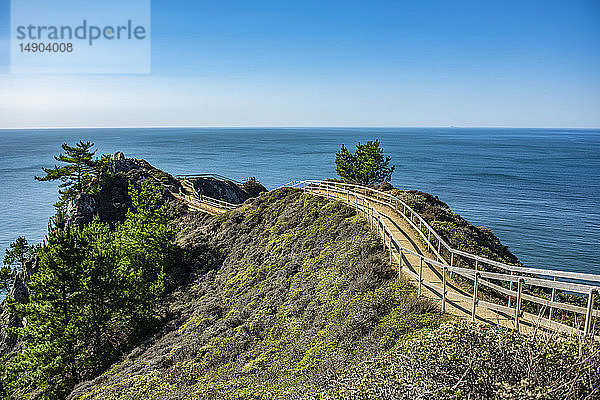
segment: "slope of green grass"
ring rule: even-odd
[[[183,233],[179,240],[186,253],[186,264],[196,272],[191,284],[172,294],[169,300],[170,320],[161,333],[141,346],[99,378],[77,387],[70,398],[93,399],[364,399],[460,398],[471,399],[502,398],[584,398],[599,387],[599,358],[595,348],[567,340],[526,338],[504,330],[453,321],[446,322],[430,302],[416,297],[412,284],[398,278],[396,271],[386,264],[386,256],[377,237],[370,232],[364,220],[343,204],[285,189],[256,197],[246,207],[212,218],[188,215],[179,220]]]

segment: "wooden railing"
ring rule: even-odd
[[[249,181],[258,182],[255,177],[249,177],[241,181],[235,180],[218,174],[208,173],[203,173],[201,174],[175,175],[175,179],[176,178],[180,180],[198,178],[210,178],[225,182],[230,182],[239,185]]]
[[[197,210],[201,211],[205,211],[213,215],[221,213],[230,211],[240,206],[235,204],[229,203],[225,201],[216,199],[206,196],[201,195],[197,197],[193,195],[180,194],[176,197],[178,197],[185,201],[188,205]]]
[[[179,177],[180,182],[185,189],[194,194],[192,195],[181,193],[177,196],[181,198],[193,208],[203,211],[206,211],[214,215],[218,213],[230,211],[240,206],[239,204],[235,204],[198,193],[192,183],[188,181],[188,178],[183,177]],[[190,176],[187,177],[198,177],[200,176]]]
[[[224,176],[218,174],[206,173],[202,173],[200,174],[176,175],[175,178],[182,180],[182,179],[201,178],[210,178],[226,182],[231,182],[235,184],[240,184],[243,182],[235,180],[234,180]]]
[[[518,329],[522,312],[522,301],[528,301],[550,309],[548,317],[541,317],[551,322],[553,310],[558,309],[586,316],[583,331],[585,336],[591,333],[593,317],[600,317],[600,310],[594,309],[594,299],[600,288],[600,275],[510,265],[456,249],[452,248],[422,217],[403,201],[389,193],[358,185],[318,180],[291,181],[283,186],[299,188],[308,192],[344,201],[355,208],[365,217],[382,238],[390,253],[390,261],[394,256],[401,272],[403,252],[419,258],[421,264],[418,273],[405,269],[404,271],[419,281],[419,292],[422,285],[434,288],[442,293],[442,311],[446,306],[448,272],[456,274],[473,282],[472,311],[472,319],[475,318],[477,306],[483,306],[492,310],[514,315],[516,328]],[[402,246],[398,240],[394,238],[383,216],[371,204],[376,203],[390,208],[402,216],[423,240],[434,259],[425,256]],[[442,288],[422,279],[422,266],[424,262],[439,268],[442,273]],[[479,286],[484,286],[508,298],[506,305],[480,299],[478,295]],[[582,294],[587,296],[587,306],[583,307],[557,300],[557,292]],[[549,292],[549,300],[532,291],[524,292],[525,285],[531,288],[540,288]],[[459,257],[473,262],[474,268],[457,267]],[[482,269],[487,264],[502,272],[489,272]],[[466,298],[463,294],[453,293],[453,295]],[[493,282],[504,282],[505,286]]]

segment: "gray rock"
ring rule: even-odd
[[[25,321],[10,311],[7,307],[6,300],[0,303],[0,355],[8,354],[14,350],[18,344],[17,338],[8,334],[7,330],[11,328],[19,328],[24,326]],[[29,292],[26,285],[30,278],[38,270],[38,260],[36,255],[25,262],[23,270],[19,271],[16,277],[13,287],[7,296],[7,300],[13,300],[18,303],[25,304],[29,301]]]
[[[217,199],[226,201],[233,204],[240,204],[252,197],[258,196],[261,192],[265,192],[266,188],[259,184],[256,180],[239,185],[232,182],[220,180],[212,178],[194,178],[190,180],[197,194],[208,196]]]
[[[75,198],[68,202],[65,214],[65,218],[67,222],[78,226],[82,226],[92,221],[93,216],[96,212],[96,201],[94,197],[86,193],[81,193],[75,197]]]

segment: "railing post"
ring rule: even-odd
[[[509,293],[508,299],[508,303],[507,305],[510,309],[512,302],[512,297]],[[513,282],[511,278],[509,285],[509,290],[512,291],[513,289]],[[514,275],[513,271],[511,271],[510,274],[511,276]]]
[[[523,278],[520,278],[518,282],[517,296],[515,308],[515,328],[519,333],[520,325],[520,319],[522,298],[522,294],[524,282]]]
[[[431,245],[430,243],[431,239],[431,230],[428,230],[428,234],[427,241],[428,251],[430,251]]]
[[[554,302],[556,297],[556,288],[552,288],[551,301],[552,302]],[[549,320],[551,321],[553,317],[553,308],[554,307],[550,306],[549,313]],[[557,277],[555,276],[554,275],[553,279],[556,283],[557,280]]]
[[[418,294],[418,296],[421,296],[422,292],[422,284],[423,280],[422,276],[423,268],[423,259],[424,258],[420,257],[419,274]]]
[[[595,290],[594,288],[591,288],[589,292],[585,323],[584,330],[584,336],[588,336],[590,333],[592,326],[593,310]]]
[[[452,269],[453,265],[454,254],[451,250],[450,257],[450,266]],[[452,273],[453,273],[451,269],[450,274],[451,278],[453,276]]]
[[[447,267],[445,265],[442,269],[443,281],[442,301],[442,313],[445,313],[446,311],[446,300],[447,290],[446,288],[447,284],[446,271]]]
[[[399,258],[398,262],[399,264],[399,279],[401,274],[402,268],[402,251],[400,248],[399,254]]]
[[[474,282],[473,294],[472,305],[472,312],[471,321],[473,322],[475,321],[476,313],[477,301],[478,303],[477,297],[479,278],[479,273],[475,271]]]
[[[347,201],[348,205],[350,202],[349,198],[350,192],[351,191],[347,190]]]
[[[392,247],[392,237],[391,232],[388,232],[389,236],[389,252],[390,264],[392,264],[392,258],[393,254]]]

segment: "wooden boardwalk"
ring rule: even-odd
[[[513,329],[530,334],[538,331],[563,333],[579,335],[590,335],[593,331],[593,320],[600,316],[600,310],[594,309],[594,297],[599,288],[600,275],[571,273],[564,271],[511,266],[451,248],[427,223],[421,216],[400,200],[389,194],[361,186],[324,181],[311,180],[307,181],[294,181],[284,186],[298,188],[312,194],[342,201],[355,208],[369,223],[372,229],[377,232],[389,253],[390,263],[404,276],[414,282],[420,295],[425,296],[438,303],[441,311],[460,317]],[[195,194],[184,177],[180,179],[186,192],[175,196],[187,202],[190,208],[214,215],[240,206]],[[587,308],[559,301],[557,295],[560,291],[587,295]],[[558,309],[573,313],[579,326],[570,326],[553,321],[553,311]],[[525,301],[538,305],[541,311],[538,316],[524,311],[522,306]],[[552,294],[544,297],[525,288],[539,287]],[[457,267],[459,257],[474,264],[474,268]],[[488,264],[503,272],[489,272],[481,267]]]

